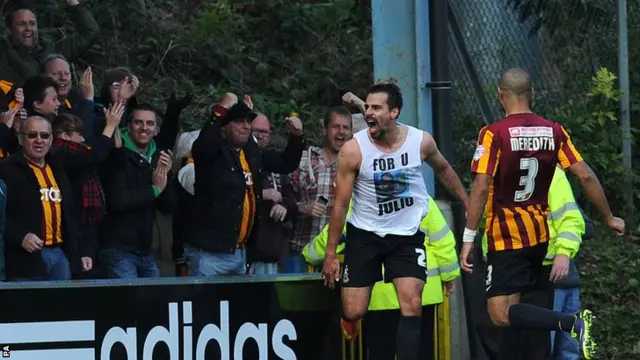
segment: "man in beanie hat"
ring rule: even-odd
[[[262,150],[251,135],[250,123],[257,116],[247,104],[238,101],[235,95],[228,93],[213,110],[214,118],[204,126],[192,149],[195,168],[195,209],[191,227],[192,231],[185,240],[185,257],[192,276],[203,276],[246,274],[247,254],[245,248],[248,242],[254,241],[255,233],[253,228],[258,219],[256,205],[262,198],[262,179],[260,173],[264,171],[286,174],[295,170],[299,163],[305,144],[302,131],[302,122],[296,117],[287,118],[287,126],[290,132],[288,144],[283,152]]]

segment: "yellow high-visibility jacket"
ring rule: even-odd
[[[564,170],[557,166],[549,189],[548,200],[550,211],[547,218],[549,230],[550,240],[547,254],[545,258],[544,265],[551,265],[557,253],[566,255],[570,258],[574,258],[578,251],[585,231],[585,220],[575,200],[571,187]],[[483,237],[483,254],[487,253],[487,238],[485,233]]]
[[[427,255],[428,278],[423,291],[422,304],[429,305],[442,303],[443,299],[442,281],[447,282],[455,280],[460,274],[455,238],[435,201],[430,198],[428,215],[420,223],[420,228],[425,234],[425,244]],[[381,281],[374,284],[369,307],[369,311],[399,309],[398,297],[395,288],[392,283],[385,283]],[[304,247],[302,253],[306,261],[313,265],[321,263],[324,259],[328,237],[328,225],[326,225],[320,234]],[[346,224],[336,252],[341,254],[345,246]],[[352,212],[350,206],[348,213]]]

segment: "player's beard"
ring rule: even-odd
[[[375,140],[381,140],[386,136],[387,132],[386,130],[382,129],[379,128],[377,132],[373,134],[371,134],[371,137]]]
[[[378,120],[372,117],[368,117],[366,120],[368,128],[369,133],[372,139],[376,140],[380,140],[383,139],[387,132],[386,130],[381,127]]]

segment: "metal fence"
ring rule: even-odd
[[[510,67],[523,67],[532,74],[536,93],[534,107],[536,111],[544,113],[548,109],[585,93],[588,87],[587,83],[598,69],[604,66],[615,72],[617,67],[616,37],[616,2],[595,0],[591,1],[569,0],[549,2],[513,0],[487,0],[483,1],[449,0],[450,72],[453,82],[453,119],[456,142],[457,166],[467,169],[470,156],[473,151],[475,138],[480,127],[487,123],[499,119],[502,114],[497,100],[496,85],[501,71]],[[526,8],[527,4],[545,4],[545,9]]]

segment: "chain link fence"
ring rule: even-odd
[[[449,28],[450,32],[450,72],[453,83],[453,117],[456,142],[456,170],[468,170],[468,160],[473,152],[477,132],[485,123],[495,121],[503,115],[497,99],[496,85],[501,71],[511,67],[520,67],[529,71],[533,77],[535,90],[534,109],[543,115],[555,107],[575,97],[584,95],[595,72],[601,67],[606,67],[615,72],[617,67],[617,52],[616,11],[615,2],[595,0],[569,0],[545,2],[534,0],[488,0],[482,1],[450,0]]]

